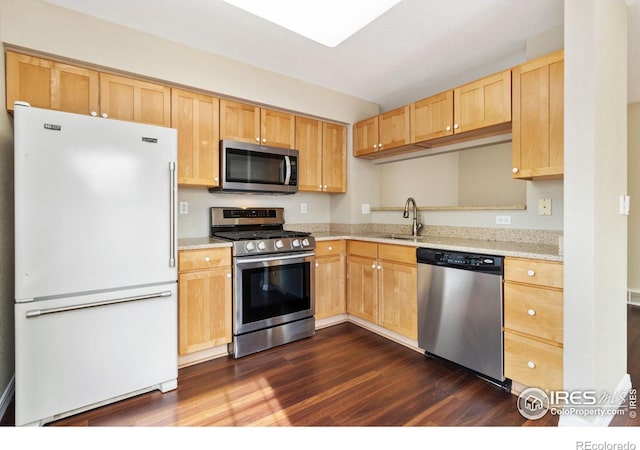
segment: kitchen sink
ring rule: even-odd
[[[376,237],[384,239],[404,240],[411,241],[415,241],[422,240],[423,236],[404,235],[400,234],[387,234],[385,235],[377,235]]]

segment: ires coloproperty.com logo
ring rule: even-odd
[[[549,412],[553,415],[598,416],[608,416],[623,415],[628,412],[631,418],[635,418],[637,414],[636,409],[636,389],[630,389],[629,394],[629,402],[625,405],[620,407],[626,396],[626,392],[617,397],[606,393],[598,393],[594,391],[552,391],[548,393],[538,388],[527,388],[521,392],[517,400],[517,407],[521,415],[526,418],[532,420],[540,419]]]

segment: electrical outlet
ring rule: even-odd
[[[503,225],[510,225],[511,223],[511,216],[496,216],[496,221],[495,219],[496,224]]]
[[[188,202],[180,202],[179,205],[179,210],[180,214],[188,214]]]
[[[306,214],[307,212],[307,204],[305,203],[301,203],[300,207],[300,211],[302,214]]]
[[[551,204],[551,200],[552,199],[549,198],[545,199],[539,199],[538,202],[538,214],[541,215],[550,216],[552,213]]]

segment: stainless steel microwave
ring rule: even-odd
[[[210,192],[232,192],[287,194],[295,194],[298,190],[298,168],[299,154],[298,150],[265,146],[257,144],[247,143],[225,140],[220,140],[220,185],[209,189]]]

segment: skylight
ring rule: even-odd
[[[402,0],[323,0],[314,2],[298,0],[222,0],[228,3],[303,36],[329,47],[335,47],[387,11]]]

